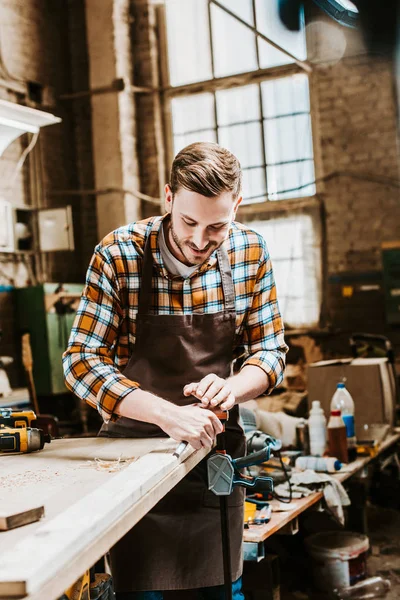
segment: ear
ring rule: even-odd
[[[171,213],[172,210],[173,196],[171,189],[169,185],[170,184],[166,184],[164,189],[165,193],[165,199],[164,201],[165,205],[165,209],[167,213]]]
[[[236,215],[236,213],[241,202],[242,202],[243,198],[241,195],[235,202],[233,214],[234,218]]]

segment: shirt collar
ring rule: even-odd
[[[160,251],[159,240],[160,230],[163,223],[168,221],[170,217],[169,213],[167,213],[161,217],[156,217],[153,223],[150,235],[150,245],[153,257],[153,261],[157,268],[162,272],[163,276],[169,279],[181,279],[180,275],[172,275],[166,268]],[[214,251],[210,256],[207,261],[191,274],[189,278],[196,276],[215,266],[217,262],[217,251]]]

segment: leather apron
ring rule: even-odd
[[[206,458],[180,482],[134,527],[111,549],[111,567],[117,592],[194,589],[224,584],[223,572],[219,498],[207,489]],[[229,258],[226,250],[222,245],[217,251],[225,302],[224,311],[217,313],[197,313],[178,315],[164,315],[150,314],[152,290],[153,259],[150,244],[151,232],[146,241],[142,271],[142,280],[136,326],[136,341],[133,352],[123,373],[127,377],[139,383],[141,388],[181,406],[193,403],[195,398],[183,396],[183,387],[188,383],[201,380],[207,374],[214,373],[223,378],[230,377],[235,336],[235,315],[234,290]],[[244,488],[235,488],[228,500],[233,582],[242,574],[242,548]],[[113,437],[165,437],[165,433],[156,425],[121,417],[115,422],[104,423],[98,435]],[[238,405],[231,409],[224,436],[227,453],[234,457],[242,456],[245,452],[245,441],[239,422]]]

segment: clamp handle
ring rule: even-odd
[[[233,480],[233,486],[238,486],[244,487],[248,489],[255,489],[258,491],[262,491],[272,493],[274,488],[273,478],[269,477],[245,477],[239,474],[235,473]]]
[[[243,468],[261,464],[268,461],[270,457],[271,451],[270,447],[266,445],[263,449],[240,458],[234,459],[232,461],[234,468],[239,470]]]

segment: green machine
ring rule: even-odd
[[[382,244],[383,282],[384,282],[386,318],[388,324],[392,325],[396,325],[400,324],[400,240],[393,242],[387,242]]]
[[[62,363],[62,355],[67,346],[69,335],[72,327],[83,288],[83,284],[64,284],[48,283],[41,285],[15,289],[17,316],[17,325],[20,335],[29,331],[33,358],[33,373],[37,394],[44,396],[63,393],[67,391],[64,381]]]

